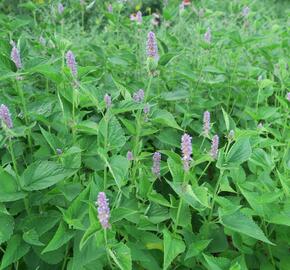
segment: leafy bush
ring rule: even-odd
[[[72,270],[107,269],[203,269],[218,270],[273,269],[289,270],[290,224],[289,169],[290,165],[289,136],[289,70],[287,57],[289,53],[289,31],[287,27],[287,5],[283,2],[261,1],[251,2],[247,8],[247,1],[183,1],[165,1],[151,14],[150,3],[131,3],[73,0],[64,2],[37,0],[31,1],[5,1],[1,2],[0,77],[0,117],[1,121],[0,140],[0,242],[1,269],[68,269]],[[139,9],[148,15],[141,18],[140,13],[129,15]]]

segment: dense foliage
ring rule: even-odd
[[[41,0],[28,1],[4,1],[0,2],[0,123],[0,247],[1,269],[34,270],[58,269],[81,270],[118,269],[126,270],[135,269],[256,270],[290,270],[290,182],[289,69],[289,28],[287,28],[287,1],[206,0],[202,1],[143,1],[105,1],[71,0],[62,2]]]

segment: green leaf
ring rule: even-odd
[[[232,146],[229,152],[226,157],[226,163],[230,164],[231,165],[237,166],[241,164],[249,159],[252,153],[251,144],[250,146],[249,138],[241,138]]]
[[[169,112],[165,110],[157,110],[152,114],[152,118],[153,122],[158,123],[156,124],[161,124],[165,126],[171,127],[177,129],[182,130],[180,126],[179,126],[175,120],[174,116]]]
[[[109,169],[112,175],[115,180],[118,187],[121,187],[126,184],[128,180],[127,178],[127,174],[129,169],[130,163],[127,158],[126,158],[122,156],[114,156],[110,159],[109,164]]]
[[[1,269],[5,268],[11,264],[17,261],[28,253],[30,246],[21,239],[23,238],[19,235],[14,235],[8,242],[7,247],[5,251],[4,255],[2,259],[1,265]]]
[[[114,247],[113,248],[108,250],[109,252],[110,257],[111,257],[119,268],[119,269],[124,270],[130,270],[132,269],[132,265],[131,252],[129,248],[124,244],[123,243],[119,243]]]
[[[223,115],[227,131],[229,131],[230,127],[229,117],[226,111],[222,108]]]
[[[163,270],[168,269],[172,262],[179,254],[184,252],[185,250],[185,245],[183,241],[175,237],[166,229],[163,230],[164,242],[164,255],[163,266]]]
[[[191,185],[186,184],[182,183],[178,183],[167,181],[167,182],[171,187],[184,201],[195,209],[199,211],[203,210],[207,207],[209,207],[208,200],[207,192],[206,188],[202,187],[197,187],[193,189]]]
[[[107,146],[108,150],[121,149],[126,142],[126,138],[123,130],[119,122],[115,116],[110,116],[108,123],[106,123],[106,119],[108,115],[107,116],[103,118],[99,124],[99,131],[103,138],[103,141],[107,133]]]
[[[238,211],[232,214],[227,215],[223,215],[221,210],[219,212],[220,222],[227,228],[232,230],[246,235],[251,237],[269,244],[273,244],[265,235],[263,232],[255,222],[250,218]]]
[[[15,178],[7,172],[0,168],[0,202],[5,202],[16,201],[25,197],[26,197],[27,194],[21,191],[20,192],[20,187],[18,186]]]
[[[2,213],[0,213],[0,244],[1,244],[10,239],[11,235],[13,234],[14,226],[14,221],[13,217],[8,214]]]
[[[65,223],[61,222],[56,232],[53,237],[48,244],[44,249],[42,252],[43,255],[44,253],[56,250],[68,242],[74,235],[74,231],[68,230],[67,225],[66,227]]]
[[[210,243],[213,240],[197,240],[199,241],[194,241],[188,248],[185,259],[190,259],[188,258],[194,257],[200,254],[203,250],[207,248],[207,247]]]
[[[208,268],[206,269],[211,270],[228,270],[230,266],[230,260],[226,258],[220,257],[216,257],[210,256],[203,254],[204,257],[206,261]]]
[[[30,229],[30,230],[25,232],[23,235],[23,240],[27,243],[31,245],[42,246],[45,244],[40,241],[39,240],[39,236],[35,229]]]
[[[21,177],[21,182],[23,189],[30,191],[37,190],[41,190],[51,186],[67,178],[72,175],[73,171],[64,169],[61,165],[55,162],[49,161],[39,161],[30,165],[24,172]]]

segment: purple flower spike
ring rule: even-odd
[[[64,7],[62,3],[58,3],[58,13],[61,15],[63,12],[64,11]]]
[[[138,11],[136,14],[136,20],[138,24],[142,24],[142,15],[141,11]]]
[[[108,11],[109,13],[113,13],[113,9],[112,4],[109,4],[108,7]]]
[[[208,137],[207,136],[209,135],[210,129],[210,112],[206,111],[205,110],[203,117],[203,132],[204,136]]]
[[[7,106],[3,104],[0,107],[0,118],[5,125],[10,129],[14,128],[13,127],[13,123],[11,117],[11,115]]]
[[[191,157],[192,153],[192,142],[191,144],[192,137],[189,135],[185,133],[182,137],[181,140],[181,147],[183,158],[182,157],[184,169],[185,171],[189,171],[190,165],[190,163],[192,159]]]
[[[11,60],[16,64],[14,65],[18,68],[16,69],[21,69],[22,67],[21,59],[19,50],[18,49],[16,46],[16,44],[12,41],[11,43],[13,47],[11,53]]]
[[[107,94],[105,94],[104,99],[106,106],[106,107],[108,110],[111,106],[112,105],[111,96]]]
[[[245,6],[242,11],[242,16],[246,18],[246,16],[247,18],[250,12],[250,8],[247,6]]]
[[[139,89],[136,93],[133,94],[133,97],[134,101],[138,103],[143,101],[144,99],[144,95],[145,97],[144,91],[143,89]]]
[[[286,97],[289,102],[290,102],[290,92],[288,92]]]
[[[128,161],[132,161],[133,159],[133,155],[132,151],[128,151],[127,154],[127,159]]]
[[[157,42],[155,34],[152,31],[148,33],[147,40],[147,57],[150,58],[155,58],[153,59],[157,60],[159,59],[158,50]]]
[[[76,77],[77,75],[77,65],[75,59],[75,57],[72,51],[70,49],[66,54],[66,63],[69,68],[70,69],[73,76]]]
[[[210,44],[211,42],[211,29],[212,28],[208,27],[206,33],[204,35],[204,39],[206,43]]]
[[[155,152],[153,155],[153,162],[152,171],[155,176],[159,177],[160,175],[160,168],[161,158],[161,154],[159,152]]]
[[[212,139],[212,144],[210,154],[213,159],[217,159],[218,155],[219,139],[218,135],[214,135]]]
[[[110,210],[108,202],[108,198],[107,200],[106,195],[104,192],[100,192],[98,195],[97,201],[98,211],[98,218],[104,230],[110,228],[109,220],[110,216]]]

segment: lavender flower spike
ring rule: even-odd
[[[21,59],[20,57],[20,53],[14,42],[11,42],[11,43],[13,47],[11,53],[11,60],[16,64],[14,65],[18,68],[16,69],[21,69],[22,67]]]
[[[212,28],[208,27],[206,33],[204,35],[204,39],[206,43],[210,44],[211,42],[211,29]]]
[[[11,117],[11,115],[7,106],[3,104],[0,107],[0,118],[5,125],[10,129],[13,128],[13,123]]]
[[[111,97],[109,94],[105,94],[104,99],[106,106],[107,110],[108,109],[110,108],[112,104]]]
[[[64,11],[64,7],[62,3],[58,3],[58,13],[61,15],[63,12]]]
[[[184,169],[185,171],[189,171],[190,165],[190,163],[192,159],[191,157],[192,153],[192,142],[191,144],[192,137],[189,135],[185,133],[182,137],[181,140],[181,147],[183,158],[182,157]]]
[[[72,51],[70,49],[66,54],[66,63],[69,68],[70,69],[73,76],[76,77],[77,75],[77,65],[75,59],[75,57]]]
[[[157,60],[159,59],[158,50],[157,42],[155,34],[152,31],[148,33],[147,38],[147,57],[150,58],[155,58],[153,59]]]
[[[208,137],[207,136],[209,135],[210,129],[210,112],[206,111],[205,110],[203,117],[203,132],[204,136]]]
[[[106,195],[104,192],[99,192],[96,204],[98,207],[98,218],[104,230],[110,228],[109,220],[110,216],[110,210],[108,202],[108,198],[107,200]]]
[[[136,20],[138,24],[142,24],[142,15],[141,11],[138,11],[136,14]]]
[[[286,97],[289,102],[290,102],[290,92],[288,92],[287,95],[287,97]]]
[[[247,18],[250,12],[250,8],[247,6],[245,6],[242,11],[242,16],[246,18],[246,16]]]
[[[127,159],[128,161],[132,161],[133,159],[133,155],[132,151],[128,151],[127,154]]]
[[[160,168],[161,158],[161,154],[159,152],[155,152],[153,155],[153,163],[152,170],[153,174],[157,176],[158,178],[160,175]]]
[[[212,139],[212,144],[210,154],[213,159],[217,159],[218,155],[219,139],[218,135],[214,135]]]
[[[113,8],[112,4],[109,4],[107,9],[108,9],[109,14],[110,13],[113,13]]]

